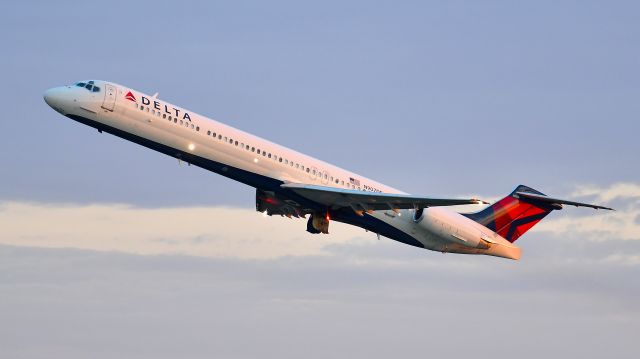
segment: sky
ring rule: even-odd
[[[322,1],[187,1],[179,3],[160,1],[27,1],[6,3],[0,15],[1,77],[0,163],[0,358],[128,358],[217,357],[226,358],[444,356],[485,358],[558,356],[635,358],[638,354],[635,335],[640,329],[640,169],[638,165],[640,96],[639,4],[632,1]],[[47,107],[41,96],[46,89],[85,79],[107,79],[149,93],[159,92],[162,99],[410,193],[433,196],[474,196],[495,200],[522,183],[550,195],[615,207],[616,213],[569,208],[552,214],[517,242],[524,250],[521,261],[423,251],[355,228],[333,223],[330,237],[306,234],[304,221],[264,217],[254,211],[254,189],[232,181],[69,120]]]

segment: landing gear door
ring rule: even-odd
[[[112,111],[114,110],[117,92],[117,91],[116,87],[110,84],[105,84],[105,97],[103,102],[102,107],[103,108],[107,110]]]

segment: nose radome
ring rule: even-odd
[[[58,112],[62,112],[64,106],[65,100],[65,95],[64,88],[57,87],[48,90],[43,94],[44,99],[47,104]]]

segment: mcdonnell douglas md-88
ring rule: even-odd
[[[504,198],[476,213],[459,213],[445,208],[449,206],[486,203],[477,199],[459,199],[437,198],[411,195],[338,167],[287,148],[161,100],[156,95],[148,95],[115,83],[93,80],[50,89],[44,93],[45,102],[59,113],[78,122],[133,142],[256,188],[256,210],[271,215],[308,218],[306,230],[312,234],[327,233],[331,220],[350,224],[403,243],[436,251],[469,254],[481,254],[516,259],[520,258],[521,250],[513,243],[521,236],[552,211],[568,205],[605,209],[610,208],[549,197],[531,188],[521,185]]]

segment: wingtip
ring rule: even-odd
[[[591,205],[590,207],[596,210],[605,210],[616,211],[615,209],[608,207],[597,205]]]
[[[594,209],[599,210],[603,210],[616,211],[615,209],[603,206],[593,206]]]

